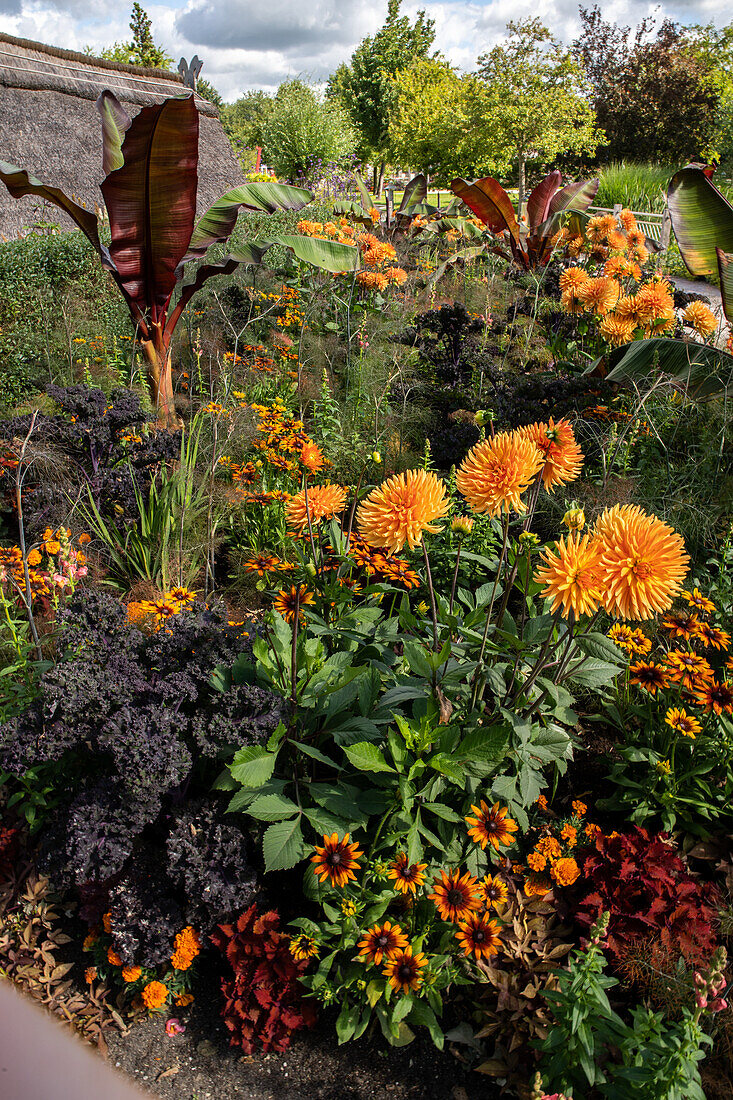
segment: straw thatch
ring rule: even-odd
[[[94,105],[101,91],[110,88],[132,115],[141,107],[185,91],[180,74],[105,60],[0,33],[0,158],[25,169],[46,183],[57,186],[91,209],[102,202],[98,184],[103,180],[100,119]],[[196,102],[200,113],[199,210],[204,209],[228,189],[243,182],[241,169],[223,130],[216,106],[196,95]],[[0,185],[0,238],[12,238],[38,222],[56,223],[71,229],[74,224],[56,208],[30,196],[16,201]]]

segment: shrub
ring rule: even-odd
[[[594,851],[585,860],[583,885],[585,892],[576,899],[572,912],[580,926],[589,928],[605,910],[611,913],[608,928],[608,951],[615,960],[628,944],[640,941],[659,941],[663,947],[693,963],[704,962],[710,958],[716,943],[714,929],[716,891],[693,877],[665,834],[652,836],[642,828],[635,828],[630,833],[596,837]]]
[[[240,1046],[247,1053],[287,1050],[294,1031],[314,1025],[316,1017],[315,1004],[303,999],[298,979],[307,966],[307,960],[296,962],[289,950],[290,937],[279,930],[280,918],[276,910],[261,914],[253,903],[233,925],[220,925],[211,935],[212,942],[222,951],[233,972],[233,977],[222,978],[221,985],[224,1001],[222,1016],[233,1046]]]
[[[171,936],[187,921],[206,930],[249,900],[255,888],[242,834],[232,826],[219,825],[213,808],[198,801],[216,775],[218,754],[241,744],[261,744],[278,724],[283,704],[266,690],[244,684],[220,695],[208,682],[216,666],[231,665],[245,644],[239,637],[241,627],[229,627],[221,610],[198,605],[167,620],[165,628],[149,636],[127,621],[124,608],[108,595],[93,592],[77,595],[67,611],[61,613],[60,661],[40,677],[37,697],[23,714],[0,725],[0,766],[19,777],[32,765],[57,765],[61,800],[53,821],[48,821],[42,835],[47,863],[62,880],[79,887],[97,887],[97,905],[103,905],[109,889],[117,948],[125,961],[153,965],[170,952]],[[62,776],[74,776],[66,791]]]

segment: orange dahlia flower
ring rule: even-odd
[[[559,279],[559,284],[561,291],[576,291],[589,280],[589,276],[583,267],[574,266],[567,269],[562,272]]]
[[[325,459],[320,449],[316,443],[309,439],[303,445],[300,454],[300,459],[303,464],[310,472],[314,474],[320,471],[325,464]]]
[[[693,328],[698,334],[705,338],[710,335],[716,330],[718,323],[715,315],[703,302],[697,301],[693,301],[687,306],[682,315],[684,323],[689,327]]]
[[[545,457],[531,440],[516,433],[502,432],[475,445],[458,468],[456,479],[457,488],[466,499],[474,512],[495,515],[502,511],[525,511],[526,507],[520,498],[543,467]]]
[[[552,491],[555,486],[575,480],[579,475],[583,462],[583,454],[576,440],[571,426],[567,420],[562,419],[555,423],[551,417],[548,424],[538,422],[517,430],[518,435],[533,442],[543,456],[544,462],[541,474],[544,486],[548,491]]]
[[[639,620],[649,619],[654,613],[666,611],[680,591],[689,566],[689,557],[685,550],[683,538],[669,526],[654,515],[648,515],[635,505],[617,505],[605,510],[597,520],[595,540],[600,544],[599,572],[601,599],[605,610],[618,617]]]
[[[675,320],[674,299],[668,283],[661,281],[655,280],[643,286],[636,294],[636,309],[638,318],[641,323],[656,330],[663,330],[672,326]]]
[[[603,276],[602,277],[590,279],[578,289],[577,296],[582,303],[586,311],[598,316],[603,316],[612,310],[621,296],[621,289],[619,283],[614,279]]]
[[[285,505],[285,513],[289,527],[302,533],[308,524],[308,514],[312,526],[342,511],[346,498],[346,489],[340,486],[329,483],[325,485],[313,485],[303,489],[288,500]]]
[[[444,483],[432,473],[422,470],[410,470],[401,474],[392,476],[371,492],[360,505],[357,512],[357,526],[359,533],[370,546],[386,547],[392,554],[401,551],[406,542],[411,550],[421,543],[424,532],[436,533],[443,529],[432,522],[446,515],[450,506]]]
[[[636,328],[636,322],[632,320],[625,320],[614,313],[608,315],[602,319],[599,327],[599,331],[602,337],[614,346],[619,346],[631,342]]]
[[[553,550],[545,549],[542,555],[545,564],[535,573],[535,581],[543,585],[542,596],[553,600],[552,613],[562,608],[562,615],[567,618],[572,613],[576,618],[583,614],[593,614],[598,608],[601,597],[601,580],[600,576],[601,548],[596,537],[571,531],[566,538],[561,538]]]

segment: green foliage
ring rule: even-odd
[[[565,153],[594,153],[604,136],[596,128],[595,115],[587,100],[588,84],[580,68],[570,53],[556,40],[538,18],[508,22],[509,39],[479,58],[479,76],[486,84],[485,125],[492,145],[511,152],[512,160],[518,169],[521,204],[525,188],[525,165],[532,160],[545,165]]]
[[[594,927],[587,947],[571,954],[569,969],[557,972],[559,990],[544,993],[551,1006],[554,1019],[547,1039],[537,1046],[542,1052],[541,1071],[550,1088],[567,1090],[577,1097],[587,1095],[589,1086],[611,1100],[704,1100],[699,1066],[711,1041],[700,1025],[702,1010],[682,1001],[678,1018],[672,1021],[646,1007],[635,1007],[630,1024],[625,1022],[610,1005],[607,992],[619,983],[605,974],[606,959],[601,951],[609,918],[606,912]]]
[[[320,163],[343,162],[355,148],[355,137],[346,113],[336,102],[322,99],[317,91],[300,80],[291,80],[281,85],[261,124],[260,140],[265,161],[274,169],[280,178],[295,180],[316,172]]]
[[[222,125],[236,150],[240,151],[264,145],[263,135],[265,126],[274,106],[274,97],[263,91],[256,90],[247,92],[232,104],[225,105],[221,113]]]
[[[131,12],[130,29],[132,33],[132,39],[124,43],[116,43],[100,52],[99,56],[108,60],[134,64],[151,68],[171,69],[172,59],[164,49],[156,44],[153,37],[151,19],[136,1]]]
[[[339,101],[348,113],[359,134],[362,154],[384,159],[389,149],[389,117],[395,97],[393,78],[414,61],[426,58],[434,40],[434,21],[426,18],[424,12],[419,12],[413,24],[407,16],[400,16],[401,0],[388,0],[388,10],[385,22],[375,35],[365,38],[356,49],[349,63],[340,66],[329,80],[328,96]]]
[[[643,212],[662,213],[666,206],[666,193],[669,180],[675,169],[660,163],[646,162],[614,161],[601,167],[599,171],[600,184],[595,202],[598,207],[612,208],[618,204],[633,211]]]

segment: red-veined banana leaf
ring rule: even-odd
[[[549,216],[571,212],[584,212],[591,205],[597,194],[600,184],[600,178],[596,178],[586,181],[578,181],[567,185],[556,192],[549,204]]]
[[[476,215],[492,232],[499,233],[507,231],[514,242],[519,244],[519,226],[511,199],[501,185],[491,177],[486,177],[470,183],[461,178],[454,179],[451,184],[451,189]]]
[[[156,324],[161,321],[179,279],[177,268],[187,251],[194,227],[197,187],[199,120],[193,94],[142,108],[131,124],[122,143],[123,166],[108,175],[101,186],[109,219],[111,234],[110,256],[117,270],[119,284],[134,316]]]
[[[106,175],[115,170],[122,167],[124,160],[122,153],[122,146],[125,134],[131,124],[131,119],[112,92],[106,90],[101,93],[96,102],[96,107],[101,117],[102,123],[103,158],[103,169]]]
[[[558,193],[562,180],[562,174],[556,170],[549,173],[532,191],[527,201],[526,211],[528,224],[530,228],[538,226],[545,222],[551,214],[551,201]]]
[[[643,384],[661,374],[670,378],[686,389],[690,397],[700,400],[719,394],[730,389],[733,384],[733,356],[713,346],[666,338],[651,338],[636,341],[614,350],[594,363],[586,373],[606,369],[605,379],[610,382]]]
[[[311,192],[303,188],[263,181],[243,185],[227,192],[210,207],[196,224],[183,263],[202,257],[211,245],[228,240],[235,226],[240,209],[269,214],[279,210],[299,211],[312,200]]]
[[[717,264],[716,247],[728,253],[733,251],[733,207],[713,183],[705,169],[696,165],[688,165],[673,175],[668,187],[667,198],[673,228],[684,262],[693,275],[703,276],[715,272]]]
[[[99,238],[97,216],[65,195],[60,189],[47,185],[24,170],[8,162],[0,160],[0,179],[5,185],[12,197],[19,198],[32,194],[52,203],[68,214],[87,237],[101,258],[104,265],[109,268],[113,268],[108,251]]]

